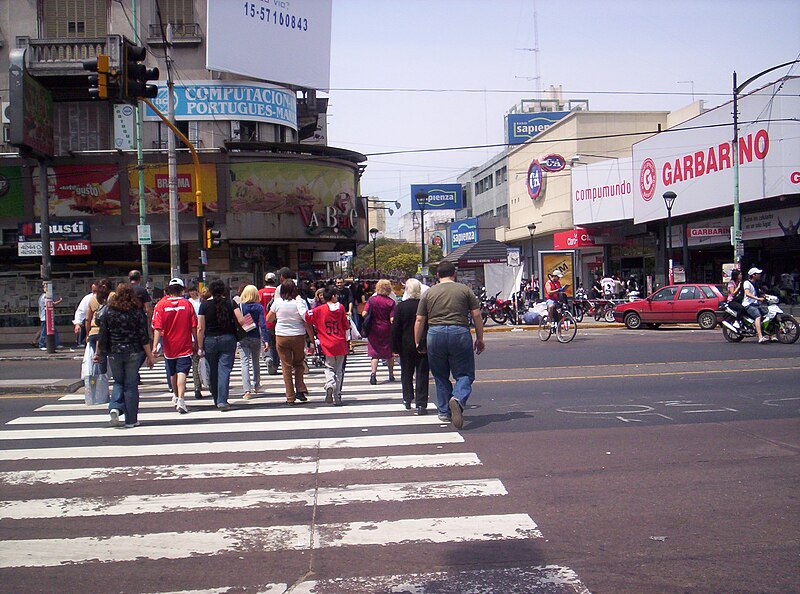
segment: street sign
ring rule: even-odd
[[[151,229],[150,225],[137,225],[138,245],[152,245]]]

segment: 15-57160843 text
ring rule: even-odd
[[[272,25],[305,32],[309,30],[309,23],[307,18],[298,16],[262,5],[259,6],[257,2],[244,2],[245,15],[250,18],[259,20]]]

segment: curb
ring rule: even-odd
[[[32,394],[51,393],[55,394],[74,393],[84,386],[84,380],[72,380],[63,379],[59,380],[9,380],[0,382],[0,395],[19,394]],[[24,383],[14,383],[12,382],[26,382]]]

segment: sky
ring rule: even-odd
[[[485,145],[503,143],[505,113],[522,99],[536,98],[534,47],[538,41],[540,88],[562,85],[565,99],[588,99],[590,110],[675,110],[701,98],[711,108],[730,100],[733,70],[737,71],[740,82],[772,66],[800,58],[800,3],[796,0],[610,0],[555,2],[522,0],[333,0],[328,145],[354,150],[369,156],[360,194],[402,202],[401,213],[410,210],[409,186],[413,183],[454,182],[459,174],[500,152],[500,147],[390,155],[375,154],[396,151]],[[764,84],[790,71],[786,67],[762,78]],[[538,35],[534,35],[534,6]],[[791,72],[800,76],[800,64]]]

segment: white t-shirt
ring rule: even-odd
[[[758,300],[751,298],[747,296],[747,292],[748,292],[754,295],[758,294],[754,286],[750,280],[744,280],[744,287],[745,295],[741,304],[745,307],[755,304],[759,303]]]
[[[283,299],[276,293],[270,311],[276,313],[277,319],[275,330],[276,336],[300,336],[306,334],[305,319],[305,315],[308,310],[305,300],[299,297],[288,301]]]

